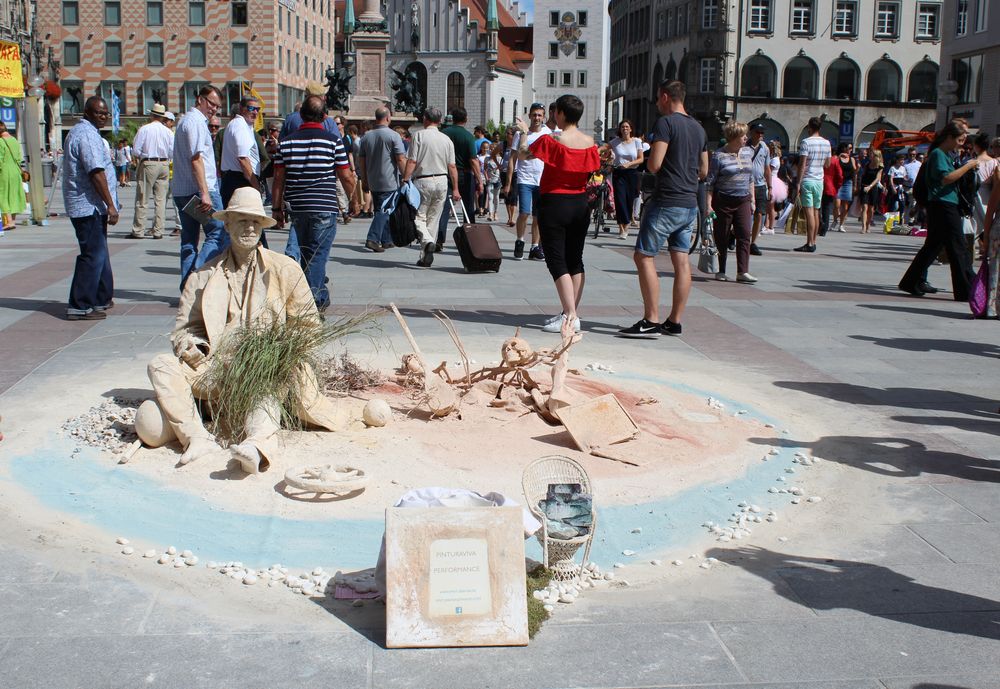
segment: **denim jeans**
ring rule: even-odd
[[[292,213],[293,231],[296,235],[301,253],[300,263],[317,306],[321,311],[330,304],[329,291],[326,285],[326,265],[337,228],[337,213]]]
[[[374,212],[374,216],[367,237],[367,241],[373,241],[379,244],[387,244],[392,243],[392,239],[389,229],[389,211],[385,208],[387,200],[397,192],[391,191],[372,191],[372,203]]]
[[[222,222],[214,219],[204,226],[205,240],[199,252],[199,243],[202,226],[198,221],[183,210],[185,206],[194,195],[174,196],[174,202],[178,209],[181,221],[181,246],[180,253],[181,275],[181,288],[182,292],[188,275],[201,267],[228,247],[229,237]],[[210,195],[214,212],[223,210],[221,195],[218,190],[211,190]]]
[[[294,223],[293,214],[288,213],[287,218],[289,222],[288,237],[284,251],[284,255],[292,259],[297,262],[301,262],[301,253],[298,238],[296,234]]]
[[[77,258],[70,289],[67,313],[73,315],[84,315],[96,309],[106,308],[113,298],[113,278],[107,242],[107,215],[100,215],[95,211],[94,215],[71,219],[80,248],[80,253]]]

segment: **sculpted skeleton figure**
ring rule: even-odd
[[[149,363],[148,372],[160,406],[184,449],[180,462],[184,464],[223,450],[204,426],[196,400],[211,401],[218,391],[206,388],[204,374],[226,336],[242,325],[261,321],[272,322],[294,316],[319,318],[311,292],[299,264],[293,260],[258,246],[262,230],[275,224],[274,220],[265,214],[259,193],[248,187],[236,190],[227,210],[216,213],[215,217],[223,222],[230,237],[230,247],[214,260],[192,274],[185,284],[172,337],[173,354],[160,354]],[[280,426],[279,400],[270,398],[252,412],[247,420],[247,439],[229,449],[248,473],[266,470],[277,451],[275,436]],[[309,425],[331,430],[341,424],[332,402],[321,393],[312,370],[304,365],[298,372],[294,413]]]

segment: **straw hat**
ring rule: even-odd
[[[171,121],[175,121],[175,117],[174,113],[170,111],[166,111],[164,115],[166,119]]]
[[[323,85],[315,81],[311,81],[307,83],[305,90],[307,96],[322,96],[326,94],[326,89]]]
[[[159,103],[155,103],[148,112],[147,114],[158,117],[165,117],[166,113],[166,108],[163,104]]]
[[[250,186],[239,188],[234,192],[226,209],[212,214],[215,219],[225,222],[231,215],[238,216],[248,216],[259,220],[262,228],[268,228],[276,225],[276,221],[265,213],[260,193]]]

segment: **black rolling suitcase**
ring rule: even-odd
[[[454,241],[464,267],[467,272],[499,272],[502,260],[502,253],[491,226],[487,224],[470,223],[466,214],[464,225],[458,215],[454,202],[449,198],[449,203],[458,225],[453,234]],[[464,203],[459,204],[465,216]]]

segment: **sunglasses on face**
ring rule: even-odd
[[[249,112],[259,112],[261,108],[258,106],[246,106],[246,110]]]
[[[219,125],[209,125],[208,129],[209,128],[211,130],[219,130],[221,126]]]

